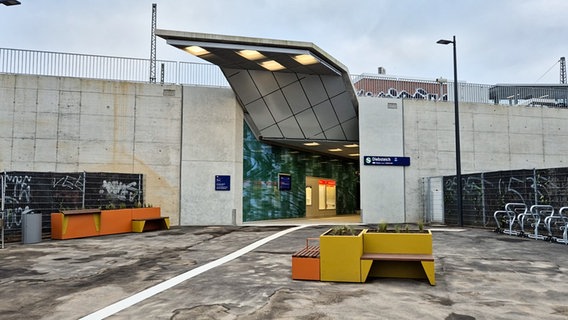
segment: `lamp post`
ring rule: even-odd
[[[459,226],[463,226],[463,217],[462,194],[461,164],[460,137],[459,113],[458,94],[457,66],[456,42],[456,38],[457,37],[453,36],[453,40],[448,40],[442,39],[437,41],[437,44],[447,45],[451,43],[453,46],[453,56],[454,78],[454,96],[455,130],[456,173],[457,187],[456,185],[457,190],[456,195],[457,196],[456,203],[458,218]]]

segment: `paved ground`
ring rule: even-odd
[[[365,284],[331,283],[291,280],[291,254],[303,246],[307,237],[316,237],[329,227],[310,226],[287,234],[233,260],[200,274],[113,315],[108,319],[538,319],[568,319],[568,246],[496,234],[487,230],[472,229],[433,232],[437,284],[434,288],[425,281],[398,279],[371,279]],[[249,227],[179,227],[168,231],[119,235],[73,240],[51,241],[25,245],[10,242],[0,253],[0,319],[78,319],[160,283],[191,270],[197,270],[206,264],[289,227]]]

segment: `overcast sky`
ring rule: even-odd
[[[508,83],[560,83],[559,58],[568,55],[568,0],[373,0],[207,0],[21,0],[20,6],[0,6],[0,47],[9,48],[146,58],[150,57],[151,11],[152,3],[157,3],[157,28],[162,29],[312,42],[344,64],[352,74],[376,73],[379,66],[384,67],[388,75],[426,79],[445,78],[453,80],[452,47],[435,44],[439,39],[457,36],[458,80],[485,84]],[[157,58],[162,60],[201,61],[181,51],[165,44],[165,40],[157,38]]]

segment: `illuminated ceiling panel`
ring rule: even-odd
[[[258,139],[266,142],[311,152],[324,153],[331,156],[357,159],[358,147],[345,149],[344,145],[358,144],[358,102],[347,69],[340,63],[312,43],[194,33],[165,30],[156,30],[156,35],[166,40],[168,44],[185,51],[220,67],[227,79],[244,111],[245,119]],[[303,144],[317,140],[318,145],[308,146]],[[342,151],[328,151],[333,150],[342,149]]]

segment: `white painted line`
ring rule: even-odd
[[[173,287],[183,282],[200,274],[237,258],[267,243],[284,235],[306,227],[309,225],[303,225],[281,231],[277,233],[255,242],[247,246],[228,255],[184,273],[133,295],[79,319],[82,320],[93,320],[104,319],[155,295]]]
[[[428,228],[433,232],[460,232],[467,231],[467,229],[449,228]]]

